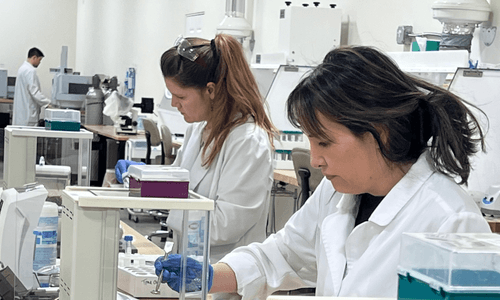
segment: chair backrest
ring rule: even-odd
[[[320,169],[313,168],[310,163],[310,150],[303,148],[292,148],[292,159],[295,171],[299,185],[302,189],[302,199],[301,204],[302,206],[309,196],[309,192],[311,192],[315,190],[321,181],[324,176],[323,175]],[[303,180],[307,180],[307,182],[302,182]]]
[[[150,119],[146,118],[142,120],[145,132],[147,144],[146,163],[147,164],[151,164],[151,147],[156,147],[154,146],[162,145],[161,148],[163,149],[162,141],[161,139],[159,130],[156,122]],[[164,164],[165,158],[165,156],[163,152],[162,153],[161,164]]]
[[[151,119],[146,118],[141,121],[143,121],[144,129],[146,133],[149,132],[150,136],[151,147],[152,146],[156,146],[160,145],[161,140],[160,133],[157,126],[157,123]]]
[[[163,124],[160,128],[161,133],[161,137],[163,144],[163,151],[165,158],[165,163],[167,164],[171,164],[170,158],[172,157],[172,136],[168,126],[164,125]]]

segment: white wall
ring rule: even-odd
[[[431,32],[442,32],[442,24],[437,20],[433,19],[433,13],[431,7],[434,0],[379,0],[375,1],[351,0],[338,0],[333,2],[337,4],[336,9],[341,9],[344,15],[342,27],[342,45],[368,45],[377,47],[385,51],[403,51],[404,46],[396,44],[396,35],[397,27],[401,25],[412,25],[414,33]],[[272,53],[278,51],[279,31],[278,33],[279,10],[285,6],[284,1],[280,0],[255,0],[255,10],[253,16],[253,22],[256,38],[256,45],[254,53]],[[500,37],[496,38],[492,46],[487,47],[479,41],[478,34],[480,30],[476,28],[471,57],[485,63],[496,64],[500,63]],[[492,1],[490,5],[493,12],[492,25],[499,27],[500,36],[500,1]],[[292,6],[300,6],[303,2],[312,4],[313,1],[292,1]],[[331,2],[321,2],[320,7],[328,7]]]
[[[37,71],[41,83],[42,91],[46,97],[51,97],[51,83],[53,76],[48,69],[59,67],[62,46],[68,46],[68,67],[74,68],[75,58],[77,0],[0,0],[0,12],[2,24],[0,28],[0,68],[8,69],[8,76],[16,76],[19,67],[27,58],[28,50],[33,47],[38,47],[45,55]]]
[[[213,38],[217,26],[223,18],[226,0],[43,0],[0,0],[0,8],[3,23],[9,26],[0,26],[0,65],[9,70],[9,75],[15,75],[20,64],[25,60],[28,49],[33,46],[39,47],[46,56],[38,70],[43,92],[50,96],[52,75],[48,69],[59,66],[61,46],[69,46],[68,66],[88,76],[98,73],[117,77],[122,82],[128,67],[135,67],[137,71],[136,96],[134,101],[140,101],[140,97],[153,97],[158,103],[165,88],[159,68],[159,60],[162,53],[171,46],[178,35],[185,32],[185,15],[204,11],[202,37]],[[412,25],[415,32],[440,32],[442,27],[438,21],[433,19],[431,7],[433,0],[380,0],[374,1],[352,0],[336,0],[337,8],[344,12],[343,44],[372,45],[387,51],[402,51],[404,46],[396,44],[396,30],[399,25]],[[278,11],[285,5],[283,0],[247,0],[247,20],[254,26],[256,43],[254,53],[265,53],[278,52]],[[496,38],[492,46],[486,47],[475,37],[471,58],[494,65],[500,63],[500,38]],[[493,25],[500,27],[500,2],[492,1]],[[330,2],[321,2],[320,6],[326,7]],[[292,5],[303,3],[292,1]]]
[[[204,29],[201,37],[211,39],[215,34],[215,28],[223,18],[225,7],[225,0],[209,1],[179,0],[150,0],[146,1],[128,0],[78,0],[77,57],[76,64],[84,73],[92,75],[98,73],[118,77],[119,82],[122,82],[129,67],[136,67],[136,90],[135,101],[140,102],[141,97],[154,97],[156,104],[160,101],[165,88],[159,65],[161,54],[172,46],[179,34],[185,34],[185,15],[204,11]]]

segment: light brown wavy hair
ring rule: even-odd
[[[274,138],[278,131],[272,123],[266,114],[263,100],[254,77],[245,58],[242,46],[231,36],[224,34],[218,34],[212,41],[199,38],[186,38],[197,52],[198,56],[194,62],[179,54],[176,45],[163,53],[160,64],[163,76],[173,80],[181,86],[202,89],[206,88],[209,82],[215,83],[215,97],[211,104],[213,108],[208,121],[212,126],[208,139],[203,148],[204,166],[210,166],[222,148],[224,142],[232,129],[237,126],[246,122],[249,116],[253,117],[257,126],[261,127],[267,132],[270,144],[274,148]],[[213,143],[212,151],[206,156],[207,147]]]

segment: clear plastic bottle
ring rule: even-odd
[[[36,236],[35,241],[35,247],[33,263],[33,270],[36,272],[41,268],[46,266],[55,265],[57,256],[57,240],[58,218],[58,209],[57,204],[50,202],[45,202],[41,214],[38,225],[33,232]]]
[[[36,235],[34,256],[33,263],[33,270],[36,271],[43,267],[56,264],[57,248],[57,227],[35,227],[34,234]]]

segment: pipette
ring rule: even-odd
[[[155,289],[150,292],[153,294],[159,294],[160,292],[160,286],[162,281],[164,269],[162,269],[159,275],[157,280],[157,284]],[[163,259],[163,260],[167,259],[168,255],[171,251],[173,247],[174,243],[172,242],[166,242],[164,248],[165,253]]]

